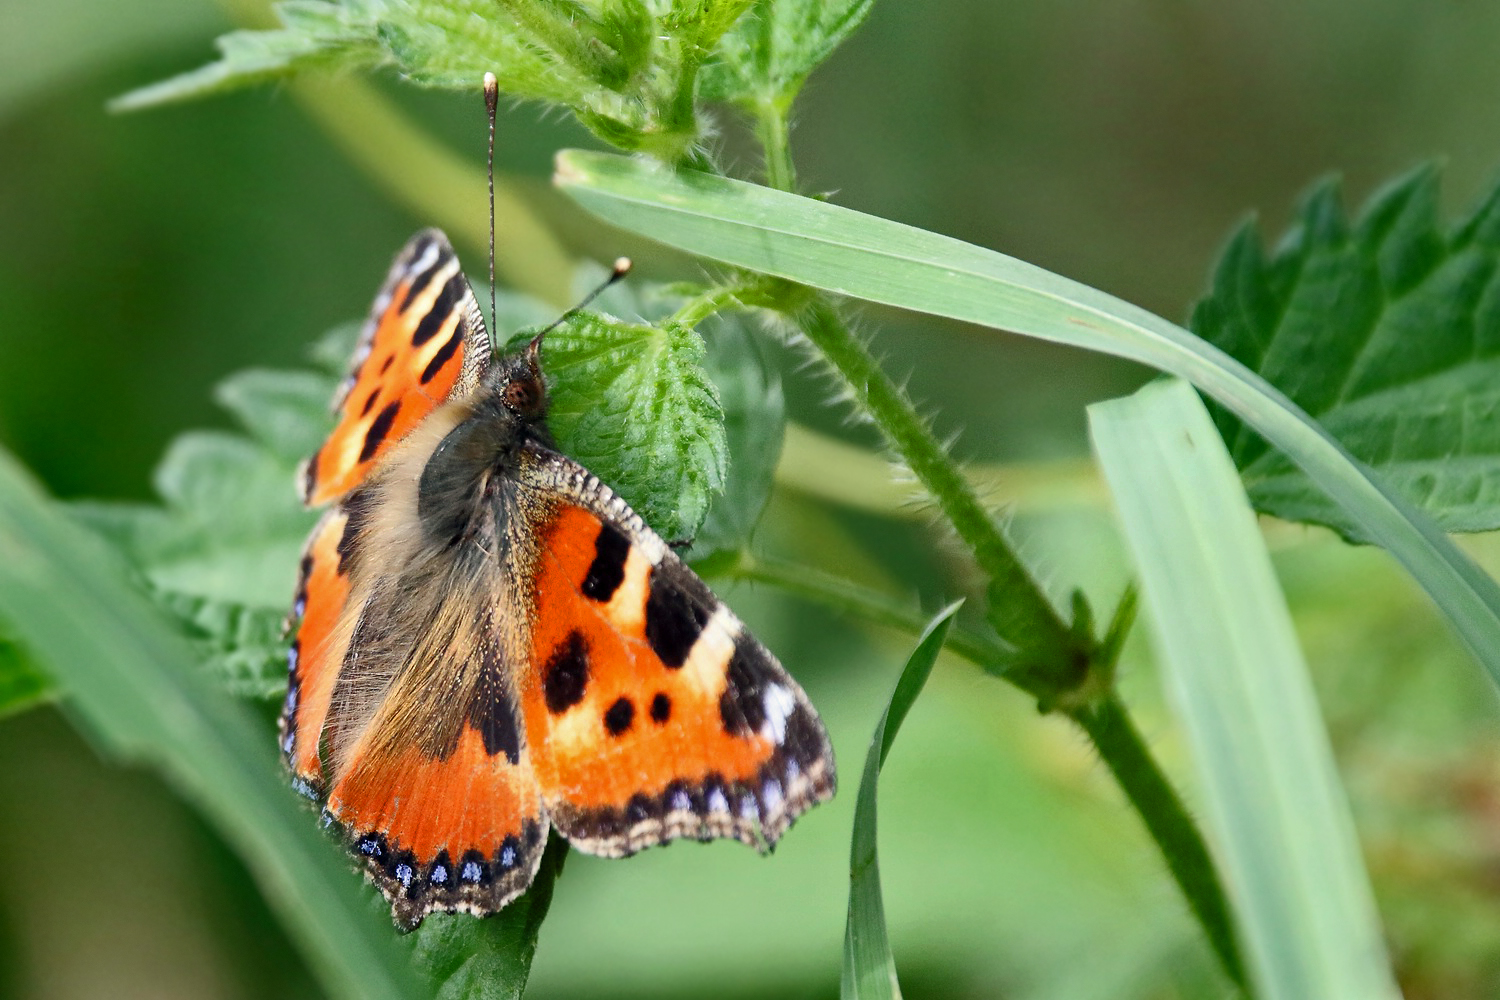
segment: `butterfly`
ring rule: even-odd
[[[539,337],[518,353],[494,358],[477,301],[446,236],[431,229],[415,235],[397,256],[359,338],[349,374],[335,396],[336,428],[298,474],[307,505],[329,505],[306,543],[289,623],[296,624],[280,743],[297,789],[316,801],[390,903],[397,926],[409,931],[432,911],[496,912],[530,886],[551,828],[583,852],[615,858],[677,838],[731,838],[769,850],[798,815],[835,792],[835,766],[824,726],[801,688],[739,620],[615,492],[557,449],[548,433]]]

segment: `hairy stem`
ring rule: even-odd
[[[762,146],[764,153],[765,182],[768,187],[789,192],[795,189],[795,172],[789,148],[788,102],[771,97],[764,97],[755,101],[756,135]]]
[[[1051,678],[1060,691],[1076,685],[1076,668],[1071,631],[1025,568],[970,485],[901,389],[890,379],[829,303],[819,297],[797,313],[798,326],[849,390],[857,407],[871,418],[895,455],[901,459],[935,500],[991,582],[991,619],[1004,639],[1015,646],[1028,665],[1028,673]]]
[[[1085,732],[1160,849],[1168,867],[1230,979],[1245,989],[1244,971],[1231,924],[1227,900],[1202,835],[1151,754],[1116,694],[1111,692],[1067,713]],[[919,611],[891,597],[816,568],[784,560],[742,554],[734,564],[723,568],[721,576],[769,583],[797,596],[867,622],[920,636],[927,620]],[[1012,653],[984,635],[954,627],[946,637],[945,648],[990,672],[1001,672]],[[1131,605],[1134,598],[1127,592],[1121,608]]]
[[[779,559],[742,553],[735,564],[723,569],[721,575],[736,579],[768,583],[794,595],[858,619],[913,635],[920,635],[929,619],[906,603],[814,567]],[[956,626],[948,632],[944,647],[978,665],[987,666],[1003,662],[1012,652],[991,638]]]
[[[1086,733],[1138,813],[1163,854],[1169,868],[1227,975],[1244,991],[1247,982],[1225,894],[1202,835],[1164,774],[1151,756],[1118,696],[1114,692],[1068,714]]]

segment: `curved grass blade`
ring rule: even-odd
[[[901,995],[887,933],[879,876],[877,852],[877,789],[879,773],[904,718],[925,684],[943,644],[952,621],[963,601],[948,606],[929,624],[900,675],[888,705],[876,727],[866,758],[857,800],[851,847],[851,874],[841,982],[841,998],[865,1000],[893,1000]]]
[[[1088,408],[1095,450],[1111,488],[1142,583],[1169,696],[1184,727],[1200,779],[1199,796],[1231,897],[1256,996],[1272,1000],[1398,1000],[1396,989],[1353,825],[1292,621],[1239,475],[1202,402],[1186,383],[1175,380],[1150,384],[1135,395]]]
[[[1185,378],[1224,405],[1284,452],[1358,525],[1363,535],[1391,551],[1438,604],[1476,658],[1500,686],[1500,586],[1455,547],[1432,521],[1384,485],[1284,394],[1218,348],[1137,306],[1025,262],[967,243],[811,199],[693,171],[668,171],[624,156],[571,150],[558,155],[556,180],[577,202],[607,221],[693,253],[840,294],[979,324],[1132,359]]]
[[[190,648],[146,598],[127,582],[119,556],[86,529],[64,516],[8,454],[0,450],[0,613],[8,629],[69,694],[66,704],[102,751],[155,768],[194,802],[243,857],[324,987],[334,996],[398,1000],[423,995],[389,926],[366,905],[341,855],[279,779],[272,741],[247,712],[195,671]]]

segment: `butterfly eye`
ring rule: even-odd
[[[532,415],[542,410],[543,390],[539,380],[526,377],[521,377],[508,382],[502,391],[502,399],[507,408],[521,415]]]

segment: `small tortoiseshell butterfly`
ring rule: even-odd
[[[307,541],[291,619],[300,623],[292,648],[281,744],[298,789],[319,802],[390,903],[398,926],[413,929],[431,911],[495,912],[530,886],[550,827],[587,853],[616,858],[676,838],[734,838],[753,846],[772,846],[799,814],[834,794],[834,763],[824,727],[800,687],[673,551],[610,488],[554,448],[547,429],[538,339],[522,352],[494,360],[478,304],[445,235],[429,229],[402,249],[376,299],[335,406],[339,423],[302,472],[302,497],[311,506],[336,501]]]

